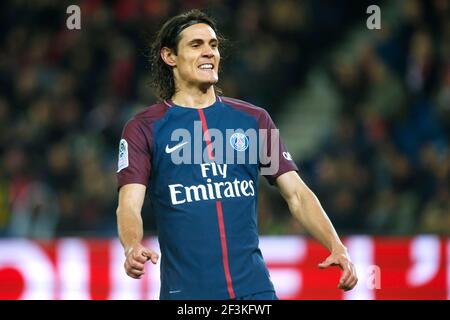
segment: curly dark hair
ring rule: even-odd
[[[151,74],[150,85],[156,89],[158,97],[162,100],[171,98],[175,93],[175,85],[172,68],[163,61],[160,55],[160,51],[164,47],[171,49],[177,55],[178,45],[180,38],[180,33],[186,28],[194,24],[200,23],[204,23],[210,26],[215,32],[220,43],[224,42],[226,38],[219,34],[215,23],[213,19],[203,12],[197,9],[194,9],[173,17],[163,25],[156,35],[155,39],[152,43],[150,49],[150,55],[149,60],[151,68]],[[220,93],[220,89],[215,87],[218,93]]]

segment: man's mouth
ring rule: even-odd
[[[207,63],[203,64],[202,64],[197,68],[204,70],[212,70],[214,68],[213,64]]]

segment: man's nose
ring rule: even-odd
[[[202,53],[202,56],[210,58],[214,56],[214,53],[211,47],[207,46],[207,48],[206,46]]]

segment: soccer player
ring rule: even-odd
[[[144,274],[144,263],[149,260],[156,265],[159,256],[156,252],[142,245],[143,229],[141,211],[145,196],[148,191],[156,217],[161,254],[161,284],[160,299],[278,299],[258,245],[257,216],[258,177],[260,173],[279,189],[291,212],[309,232],[332,253],[319,267],[338,266],[343,270],[338,287],[344,290],[351,290],[357,283],[356,272],[346,249],[316,197],[300,178],[295,164],[275,131],[276,127],[265,110],[246,102],[217,95],[216,87],[220,60],[219,46],[220,36],[213,21],[201,11],[194,10],[171,18],[162,26],[153,45],[152,73],[161,101],[137,114],[125,125],[119,147],[118,176],[119,199],[117,211],[118,233],[125,252],[125,271],[130,277],[138,279]],[[250,161],[255,152],[255,146],[259,146],[257,161]],[[251,133],[264,131],[268,134],[255,137]],[[224,160],[225,154],[231,150],[234,154]],[[197,137],[199,129],[201,138],[199,145]]]

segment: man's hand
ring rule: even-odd
[[[124,265],[125,270],[127,275],[135,279],[140,279],[144,273],[144,265],[149,259],[154,264],[156,264],[159,257],[157,253],[145,247],[138,243],[127,249],[125,253],[126,259]]]
[[[330,266],[338,266],[343,272],[338,285],[338,288],[343,290],[348,291],[354,288],[358,281],[358,280],[355,268],[346,250],[337,250],[332,252],[330,256],[323,262],[319,264],[319,268],[324,269]]]

